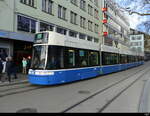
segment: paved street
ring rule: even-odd
[[[17,111],[25,108],[29,108],[36,109],[37,112],[63,112],[63,111],[71,106],[80,102],[84,100],[83,102],[75,107],[65,112],[99,112],[102,107],[103,109],[101,112],[139,112],[141,101],[143,97],[143,91],[145,87],[145,83],[147,83],[149,79],[150,71],[150,62],[146,62],[145,65],[128,70],[99,77],[91,79],[63,85],[42,87],[40,86],[32,86],[29,84],[25,84],[13,85],[10,87],[7,86],[3,88],[7,90],[11,88],[19,87],[25,89],[26,86],[30,86],[32,87],[27,87],[28,89],[24,91],[24,90],[17,93],[2,95],[0,97],[0,112],[17,112]],[[98,94],[86,100],[83,99],[90,97],[90,96],[99,91],[100,91]],[[103,108],[107,102],[109,101],[112,100],[106,106],[108,107]],[[1,89],[0,87],[0,91],[2,91],[2,88]],[[114,97],[117,95],[116,99]],[[120,80],[126,79],[123,81]],[[116,85],[113,83],[117,83]],[[120,81],[119,83],[116,82]],[[120,91],[125,90],[122,92]],[[130,85],[129,87],[127,86]],[[111,86],[110,88],[108,87]],[[127,89],[125,88],[128,87]],[[30,88],[35,88],[33,89]]]

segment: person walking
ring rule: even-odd
[[[23,58],[22,63],[23,68],[23,72],[21,73],[26,74],[27,70],[27,62],[26,58]]]
[[[17,76],[17,67],[16,63],[15,63],[13,58],[11,58],[11,73],[14,77],[14,79],[15,79],[19,78]]]
[[[12,58],[8,57],[6,59],[6,71],[9,83],[10,81],[11,83],[11,67],[12,69],[11,65],[12,65],[11,59]]]
[[[0,57],[0,82],[2,79],[2,74],[3,66],[2,59]]]
[[[31,64],[31,58],[32,57],[28,56],[27,61],[27,73],[29,71]]]

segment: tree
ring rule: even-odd
[[[138,15],[140,19],[141,18],[145,18],[145,20],[140,23],[137,27],[138,30],[143,31],[149,33],[150,33],[150,0],[116,0],[117,3],[119,8],[122,12],[127,12],[130,16],[134,15]]]
[[[150,0],[118,0],[116,1],[119,5],[120,9],[124,12],[128,12],[130,14],[128,15],[136,14],[142,16],[150,16]]]

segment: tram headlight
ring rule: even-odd
[[[34,71],[31,69],[30,68],[28,74],[34,74]]]

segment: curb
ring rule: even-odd
[[[150,112],[149,105],[150,107],[150,79],[148,79],[148,82],[147,80],[144,86],[143,92],[141,98],[139,108],[139,112],[143,113],[144,112]]]

